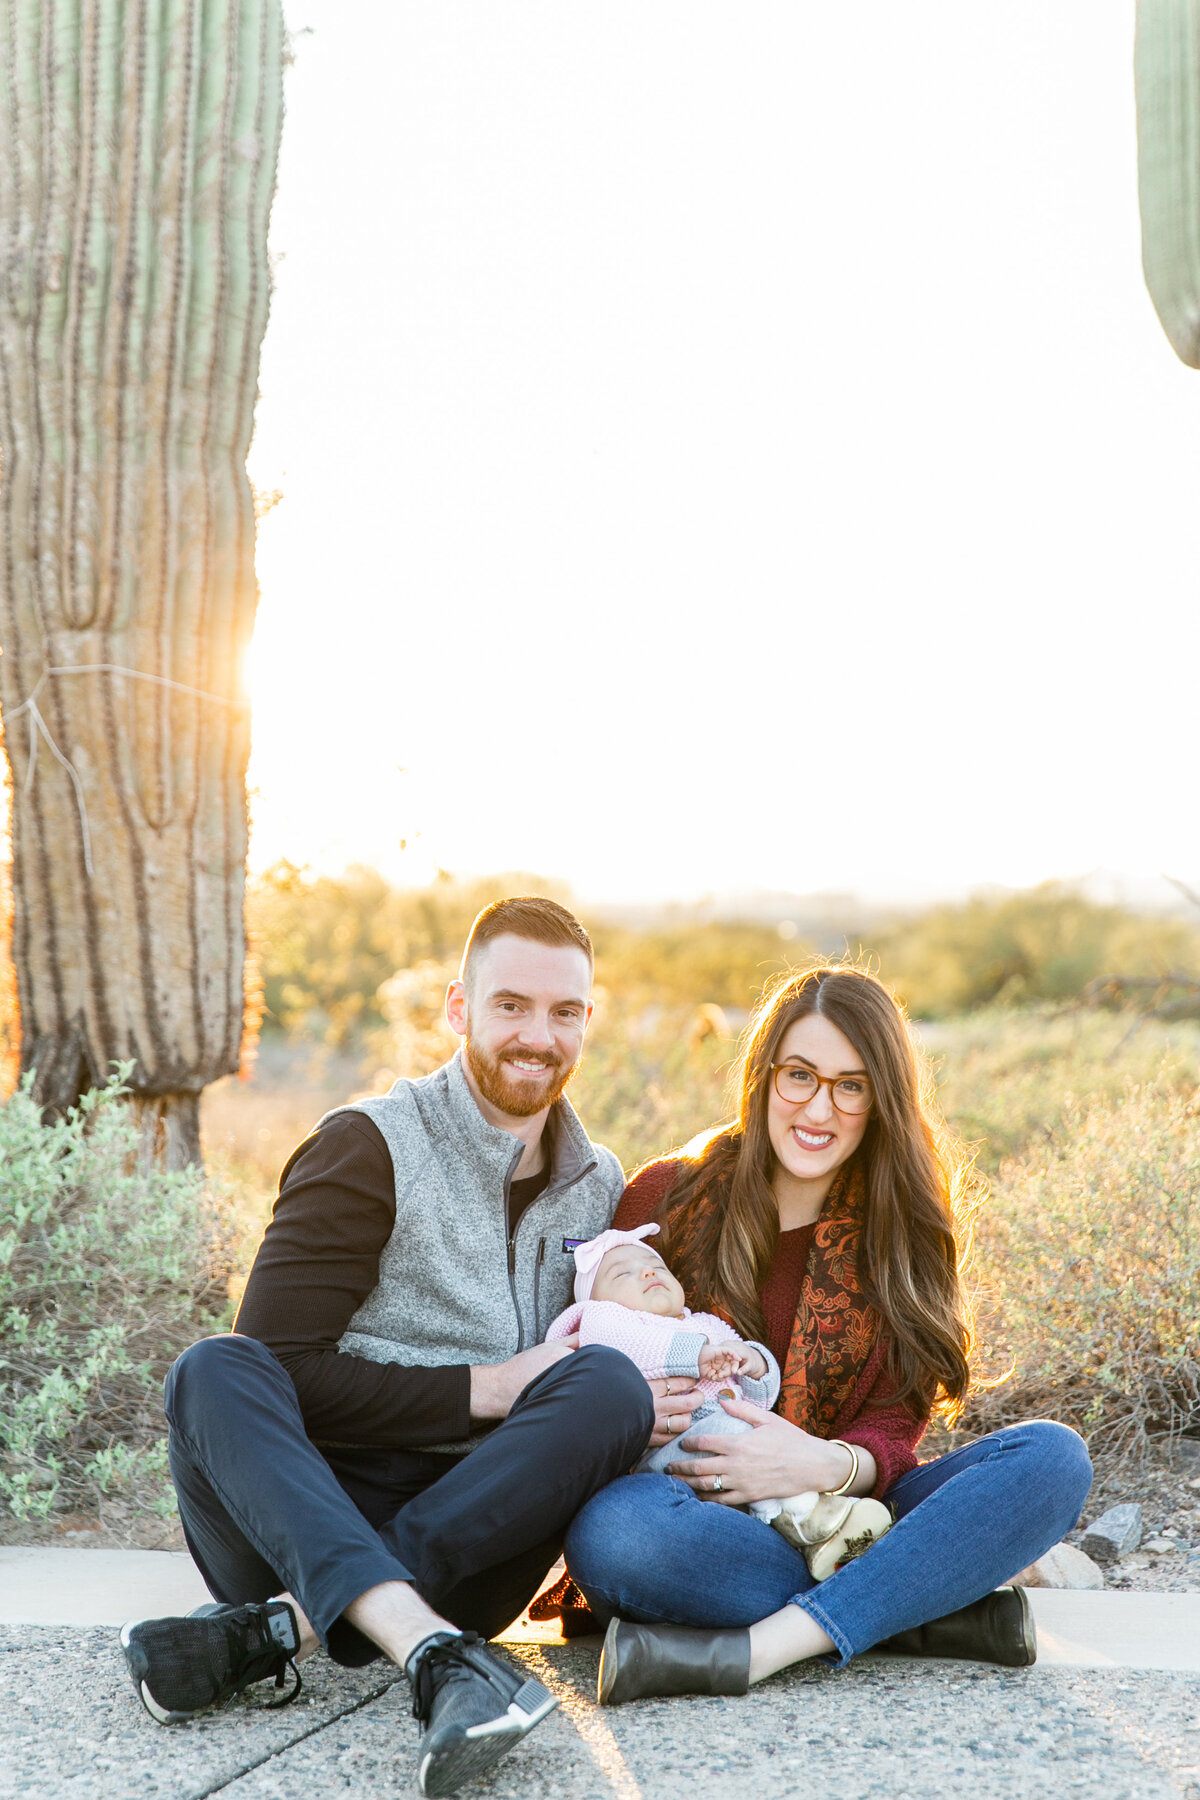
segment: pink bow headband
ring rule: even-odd
[[[581,1304],[590,1299],[601,1261],[608,1251],[621,1244],[638,1242],[659,1232],[660,1226],[655,1222],[627,1231],[609,1229],[576,1247],[574,1251],[576,1270],[574,1285],[574,1296],[576,1303]]]

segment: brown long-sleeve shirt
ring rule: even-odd
[[[366,1114],[347,1110],[330,1117],[296,1149],[281,1174],[279,1195],[254,1263],[233,1330],[260,1340],[270,1348],[293,1379],[309,1437],[321,1445],[396,1448],[462,1440],[470,1431],[470,1369],[466,1363],[430,1368],[376,1362],[339,1352],[338,1344],[356,1310],[378,1284],[380,1256],[394,1229],[396,1201],[392,1158],[381,1132]],[[522,1212],[549,1182],[549,1157],[543,1172],[510,1185],[510,1232]]]

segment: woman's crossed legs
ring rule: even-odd
[[[598,1616],[719,1628],[763,1625],[751,1634],[751,1679],[758,1680],[791,1662],[817,1654],[836,1656],[839,1666],[880,1641],[971,1604],[1032,1562],[1076,1525],[1091,1483],[1091,1463],[1082,1440],[1065,1426],[1034,1420],[1001,1430],[906,1474],[885,1495],[897,1514],[896,1526],[864,1556],[815,1585],[801,1556],[767,1525],[740,1511],[698,1498],[682,1481],[659,1474],[625,1476],[595,1496],[577,1516],[567,1535],[566,1554],[572,1574]]]

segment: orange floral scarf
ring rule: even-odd
[[[837,1177],[819,1216],[813,1236],[786,1362],[777,1412],[813,1435],[827,1437],[858,1383],[878,1342],[880,1322],[877,1312],[863,1299],[858,1278],[858,1256],[865,1205],[865,1182],[862,1169],[853,1163]],[[669,1213],[672,1266],[685,1267],[712,1225],[717,1201],[703,1194],[696,1196],[679,1217]]]

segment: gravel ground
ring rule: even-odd
[[[840,1800],[1022,1799],[1062,1794],[1102,1800],[1200,1800],[1200,1676],[1156,1672],[1044,1669],[1004,1671],[974,1665],[863,1658],[844,1673],[810,1667],[778,1676],[743,1699],[653,1701],[600,1712],[593,1704],[597,1645],[587,1643],[511,1649],[559,1694],[561,1708],[486,1781],[463,1792],[508,1800],[693,1800],[697,1792],[749,1800],[830,1793]],[[393,1673],[384,1665],[349,1673],[318,1657],[307,1665],[305,1694],[297,1706],[272,1714],[243,1699],[219,1716],[165,1731],[148,1719],[129,1684],[113,1632],[25,1628],[0,1631],[0,1796],[60,1800],[303,1800],[334,1793],[360,1800],[394,1800],[413,1795],[416,1735],[404,1682],[385,1688]]]
[[[132,1515],[125,1509],[110,1508],[105,1520],[83,1512],[56,1514],[47,1519],[18,1520],[0,1511],[0,1547],[131,1549],[175,1551],[187,1548],[177,1516],[165,1520],[149,1514]]]
[[[1106,1571],[1107,1586],[1123,1591],[1200,1591],[1200,1456],[1181,1462],[1164,1462],[1095,1484],[1083,1520],[1088,1524],[1109,1506],[1128,1500],[1143,1504],[1145,1541],[1168,1540],[1173,1547],[1155,1553],[1141,1549]],[[0,1513],[0,1546],[119,1548],[178,1550],[186,1548],[177,1519],[115,1517],[106,1525],[85,1514],[71,1514],[44,1521],[18,1521]],[[1082,1528],[1066,1540],[1078,1543]]]
[[[1109,1506],[1127,1501],[1138,1501],[1143,1507],[1143,1544],[1154,1543],[1172,1546],[1151,1551],[1142,1547],[1105,1571],[1107,1586],[1118,1591],[1200,1591],[1200,1462],[1191,1459],[1180,1467],[1159,1467],[1139,1475],[1095,1485],[1083,1517],[1088,1524]],[[1082,1529],[1070,1535],[1068,1541],[1077,1543],[1083,1535]]]

